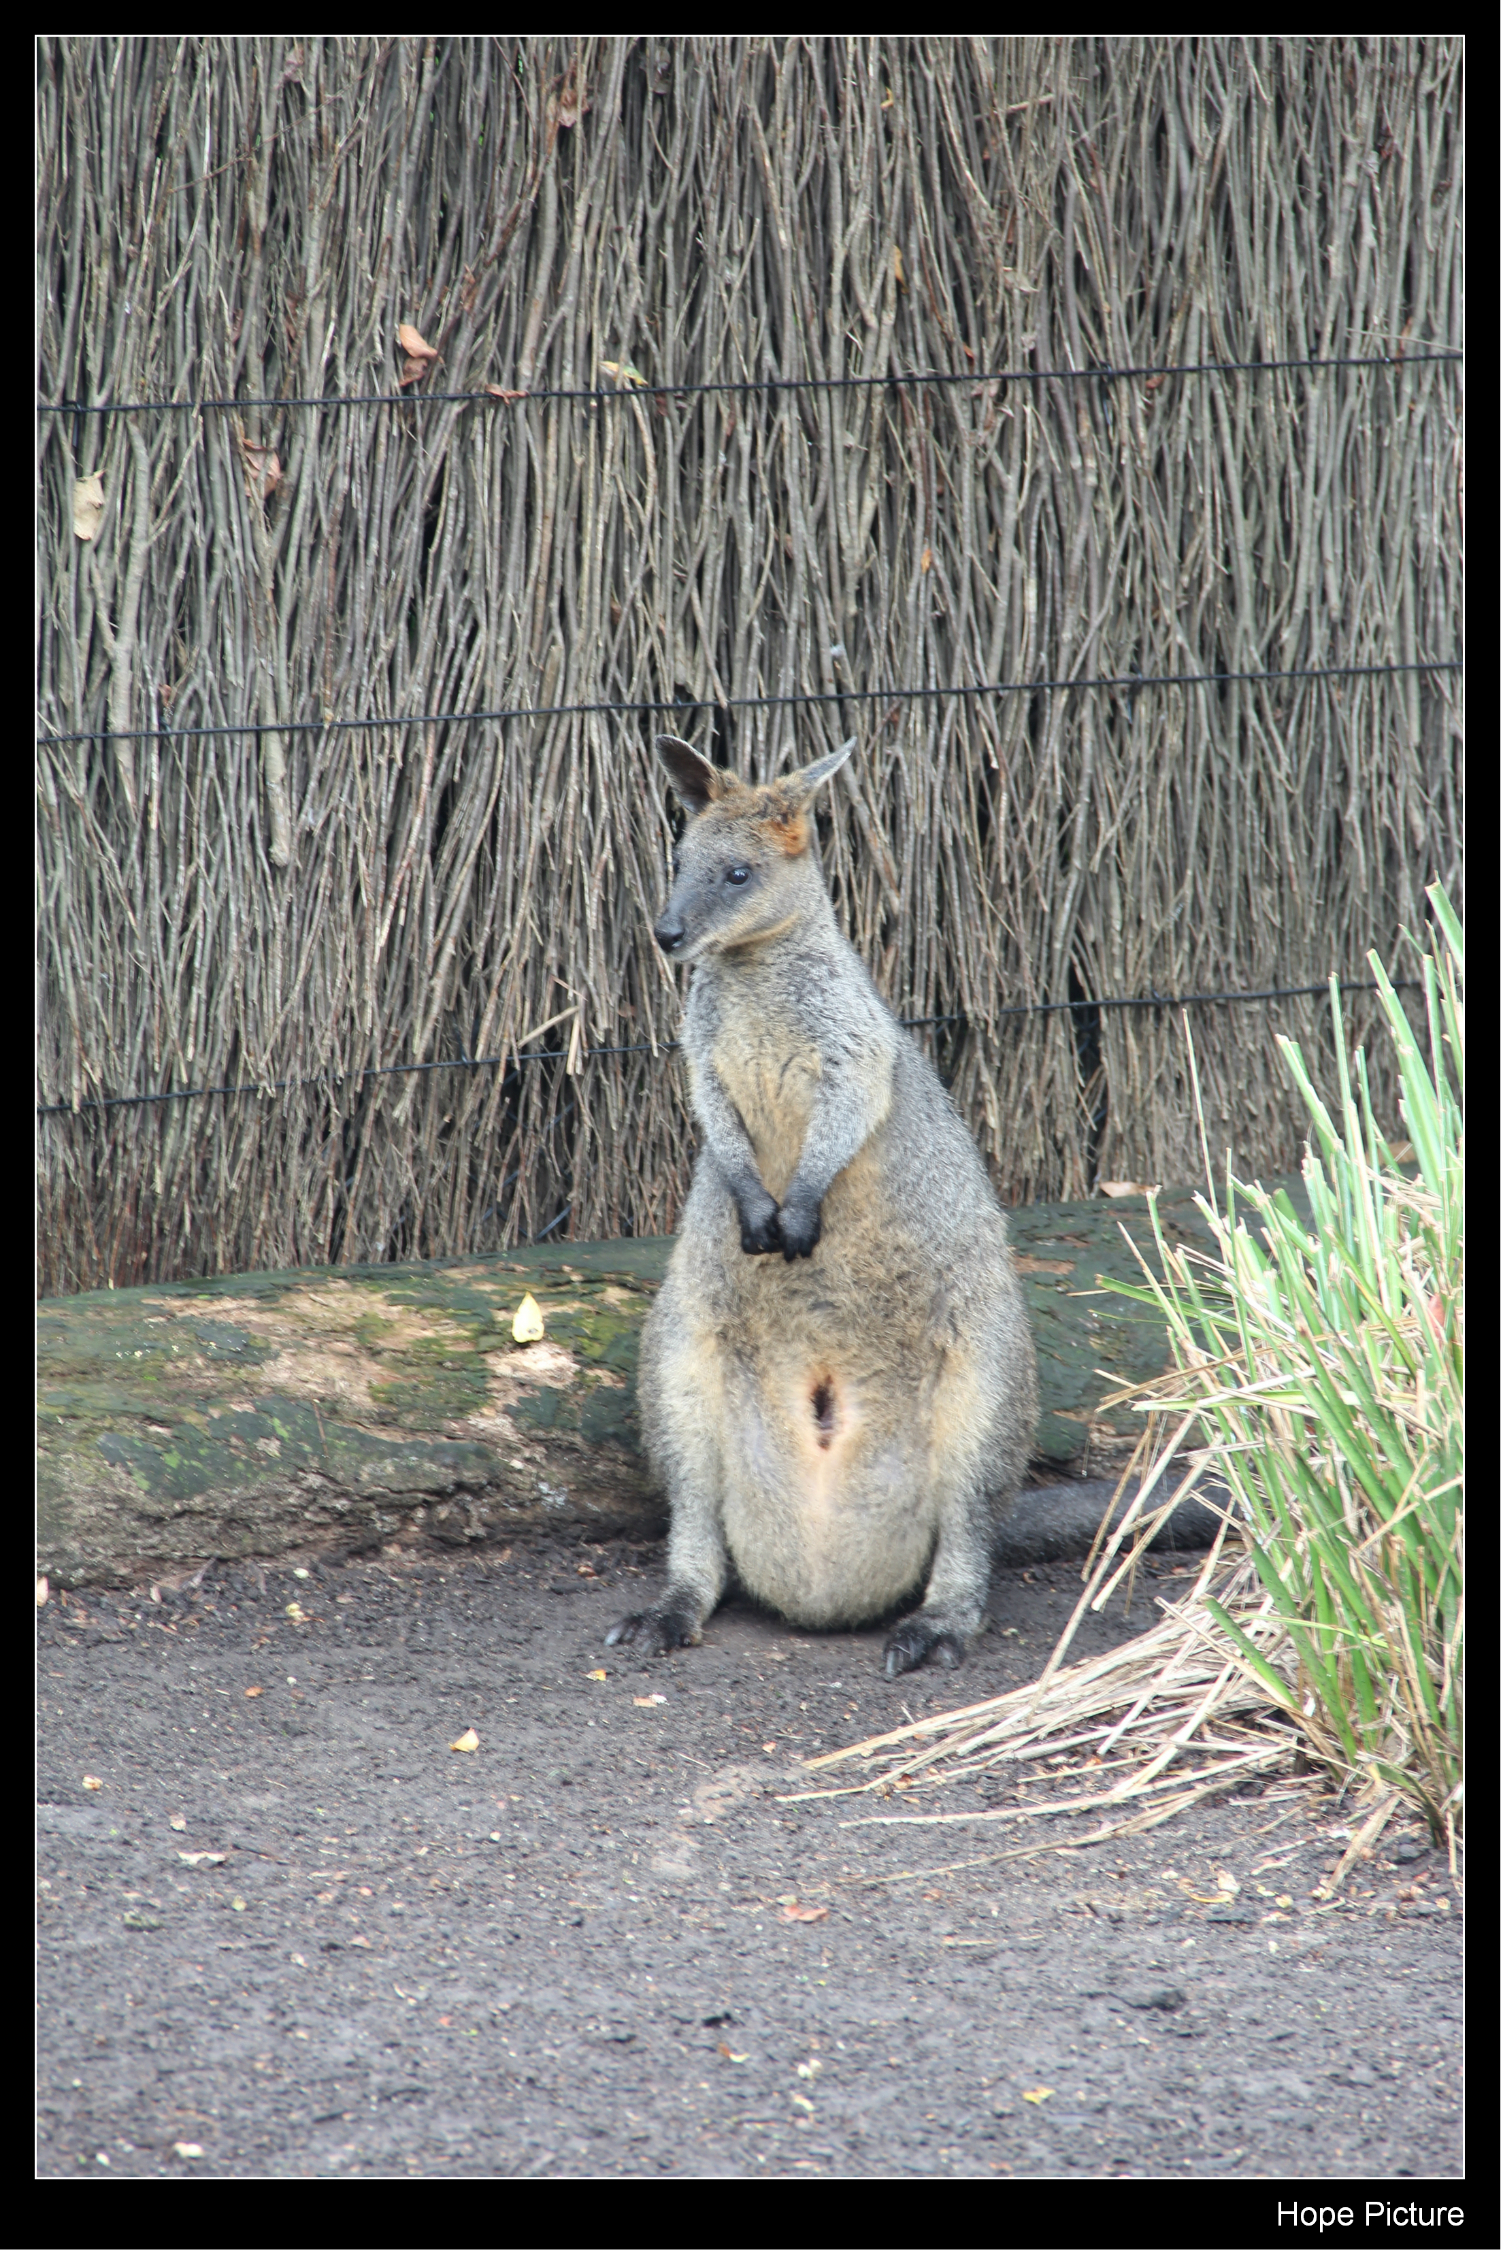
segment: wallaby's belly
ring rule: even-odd
[[[744,1586],[790,1619],[813,1627],[852,1624],[878,1617],[923,1584],[938,1530],[931,1495],[930,1458],[933,1374],[930,1354],[902,1363],[900,1351],[875,1355],[852,1348],[870,1314],[819,1300],[811,1289],[805,1304],[785,1306],[776,1327],[727,1337],[722,1496],[725,1540]]]

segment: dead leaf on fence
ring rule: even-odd
[[[242,439],[241,444],[246,476],[247,492],[252,499],[267,500],[283,480],[283,470],[278,454],[271,448],[254,444]]]
[[[73,523],[76,537],[90,543],[95,537],[103,514],[104,488],[102,473],[74,482]]]
[[[906,282],[901,252],[898,246],[893,247],[893,267],[894,277],[899,287],[906,288]]]
[[[438,356],[435,348],[428,344],[419,331],[409,323],[401,323],[397,331],[397,340],[406,357],[402,374],[397,387],[404,387],[422,379]]]
[[[920,563],[921,573],[926,574],[931,570],[933,563],[933,556],[931,548],[925,546],[922,552]]]
[[[487,384],[485,387],[486,393],[506,402],[517,402],[526,398],[528,394],[525,390],[508,389],[494,384]]]
[[[549,115],[558,127],[568,129],[576,124],[580,115],[588,112],[592,105],[579,81],[576,61],[570,67],[557,92],[549,102]]]

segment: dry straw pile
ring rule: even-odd
[[[1081,1195],[1092,1177],[1192,1177],[1192,1113],[1172,1021],[1149,1011],[1002,1018],[1007,1005],[1315,983],[1421,923],[1426,883],[1456,885],[1458,696],[1452,672],[902,700],[914,688],[1450,660],[1458,653],[1460,367],[1414,356],[1460,338],[1463,62],[1459,40],[250,39],[45,39],[40,43],[41,355],[42,422],[41,714],[42,754],[43,1104],[43,1285],[50,1290],[297,1262],[469,1253],[545,1232],[603,1236],[672,1225],[692,1150],[673,1037],[680,993],[645,936],[670,835],[646,703],[679,700],[677,730],[756,777],[857,733],[862,750],[824,841],[840,912],[900,1013],[963,1019],[932,1037],[1007,1196]],[[1205,1011],[1195,1022],[1210,1132],[1259,1171],[1290,1168],[1302,1131],[1269,1044],[1277,1027],[1328,1053],[1313,1001]],[[989,375],[1313,357],[1394,364],[997,382]],[[78,1112],[100,1098],[315,1077],[282,1093]],[[408,727],[410,716],[591,703],[632,708]],[[533,1065],[375,1077],[395,1065],[561,1049]],[[654,393],[647,387],[812,379],[870,387]],[[113,403],[242,400],[234,411],[84,413]],[[844,701],[732,710],[733,699],[838,691]]]

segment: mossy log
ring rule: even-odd
[[[671,1251],[671,1238],[539,1246],[472,1261],[268,1272],[46,1300],[40,1310],[39,1569],[63,1585],[138,1582],[188,1574],[210,1560],[285,1560],[427,1539],[465,1547],[532,1525],[571,1523],[584,1532],[658,1535],[665,1513],[639,1450],[634,1379],[640,1325]],[[1145,1198],[1020,1208],[1008,1215],[1037,1340],[1042,1408],[1036,1452],[1044,1476],[1108,1476],[1122,1466],[1141,1428],[1138,1414],[1101,1404],[1109,1393],[1170,1363],[1163,1327],[1147,1309],[1098,1291],[1099,1276],[1140,1279],[1128,1236],[1156,1263]],[[1188,1190],[1158,1198],[1168,1239],[1207,1249],[1210,1234]],[[528,1290],[543,1310],[544,1338],[516,1345],[512,1317]]]

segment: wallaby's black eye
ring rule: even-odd
[[[748,867],[742,866],[734,866],[727,870],[726,880],[733,884],[742,885],[749,879],[750,871]]]

